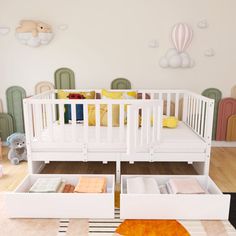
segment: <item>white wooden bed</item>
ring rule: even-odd
[[[120,176],[120,162],[127,162],[133,163],[142,161],[153,162],[187,162],[193,165],[199,174],[208,174],[209,170],[211,142],[212,124],[214,101],[200,95],[184,90],[136,90],[139,95],[140,99],[120,100],[100,99],[82,100],[56,99],[57,90],[51,90],[24,100],[24,109],[25,125],[28,154],[29,172],[32,174],[38,173],[45,164],[54,161],[100,161],[104,163],[116,161],[117,179],[119,182]],[[173,115],[181,118],[179,126],[175,129],[162,128],[163,113],[168,116]],[[119,127],[112,127],[112,108],[114,104],[119,105]],[[95,105],[96,126],[89,126],[88,119],[88,105]],[[100,106],[107,103],[107,126],[100,126]],[[76,120],[76,104],[83,104],[83,122],[78,123]],[[67,125],[64,118],[65,104],[71,104],[71,122]],[[72,92],[85,91],[87,90],[69,90]],[[101,91],[95,90],[98,95]]]

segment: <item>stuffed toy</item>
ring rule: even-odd
[[[38,33],[51,33],[52,31],[51,27],[48,25],[44,23],[39,21],[27,20],[22,20],[20,23],[20,25],[16,30],[17,33],[27,33],[31,32],[33,37],[37,37],[38,35]]]
[[[8,153],[8,158],[11,162],[13,165],[17,165],[21,162],[19,161],[27,161],[27,152],[26,145],[25,134],[19,133],[14,133],[7,138],[7,141],[9,145],[10,149]]]

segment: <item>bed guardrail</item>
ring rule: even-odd
[[[185,123],[187,125],[198,135],[207,143],[210,145],[211,144],[212,128],[213,122],[214,100],[205,97],[191,92],[186,92],[184,96],[184,109],[183,120]]]
[[[134,100],[106,100],[102,99],[82,100],[56,99],[57,90],[52,90],[24,100],[24,111],[27,139],[30,144],[35,141],[43,141],[43,137],[47,129],[48,141],[52,143],[77,143],[81,142],[76,127],[78,123],[77,114],[78,105],[82,106],[83,112],[83,122],[81,122],[83,133],[83,143],[88,143],[88,130],[91,125],[89,121],[91,117],[91,107],[93,107],[93,114],[94,118],[93,125],[95,129],[95,133],[94,138],[96,143],[101,143],[101,135],[104,136],[101,123],[101,109],[105,104],[106,116],[106,142],[112,142],[112,136],[114,124],[114,111],[118,109],[119,117],[116,126],[119,130],[119,138],[120,142],[124,142],[124,131],[129,130],[126,137],[128,144],[127,153],[132,154],[136,147],[145,146],[148,139],[147,138],[148,129],[153,125],[153,130],[157,129],[155,141],[161,142],[161,125],[160,114],[177,117],[187,125],[199,136],[210,145],[214,104],[213,100],[191,92],[183,90],[137,90],[138,95],[138,99]],[[69,139],[66,141],[65,128],[69,129],[65,117],[65,107],[70,105],[70,132]],[[130,135],[137,131],[141,133],[139,144],[136,136]],[[55,126],[59,131],[59,135],[55,131]],[[149,118],[153,121],[148,126]],[[97,94],[101,90],[95,90]],[[132,138],[136,139],[135,143]],[[146,100],[144,104],[143,100]]]
[[[161,139],[162,122],[163,116],[162,117],[163,111],[163,104],[162,100],[151,100],[144,103],[141,101],[128,107],[127,138],[127,154],[129,158],[129,162],[132,163],[132,160],[135,156],[135,154],[145,149],[149,152],[150,156],[149,162],[153,160],[154,148],[160,143]]]
[[[142,100],[77,100],[55,99],[50,99],[51,93],[45,95],[46,97],[39,99],[28,99],[24,100],[24,111],[26,126],[27,144],[32,147],[32,144],[38,142],[46,146],[61,145],[81,144],[83,148],[89,144],[89,134],[91,136],[89,128],[93,126],[92,142],[99,145],[106,145],[114,141],[114,127],[116,127],[116,135],[118,134],[117,142],[124,143],[124,136],[127,140],[127,153],[131,154],[137,146],[146,146],[150,145],[154,142],[159,142],[161,137],[162,109],[162,101],[156,100],[148,100],[144,104]],[[78,105],[83,109],[83,120],[78,120]],[[65,114],[68,105],[70,108],[70,119],[66,121]],[[78,124],[80,128],[81,133],[78,132]],[[153,130],[151,135],[151,126]],[[140,134],[138,140],[138,131]]]

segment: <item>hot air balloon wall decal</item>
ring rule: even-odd
[[[159,63],[162,68],[190,68],[194,66],[194,61],[189,55],[186,51],[187,49],[190,45],[192,41],[193,35],[193,31],[191,27],[188,24],[184,23],[179,23],[175,25],[174,24],[171,35],[171,40],[174,46],[174,48],[170,48],[166,53],[164,57],[161,58]]]

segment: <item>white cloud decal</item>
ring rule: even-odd
[[[194,60],[190,58],[190,56],[185,52],[181,52],[179,53],[176,48],[172,48],[168,50],[165,56],[161,58],[159,63],[162,68],[169,68],[167,67],[174,68],[190,68],[194,66]]]
[[[37,47],[41,45],[45,45],[49,43],[52,39],[53,38],[53,34],[51,33],[38,33],[38,35],[34,37],[33,36],[31,32],[27,33],[16,33],[16,36],[20,43],[33,47]]]

